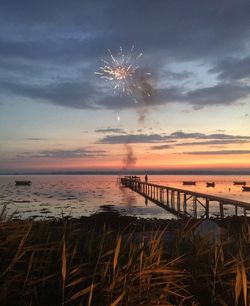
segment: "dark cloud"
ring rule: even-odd
[[[173,148],[173,146],[169,145],[160,145],[156,146],[151,146],[151,150],[163,150],[171,148]]]
[[[78,82],[71,82],[57,83],[46,85],[29,84],[25,83],[23,84],[11,83],[0,84],[0,88],[4,91],[8,93],[12,93],[17,96],[28,97],[26,98],[41,100],[54,104],[59,105],[75,108],[97,108],[94,102],[94,95],[96,95],[96,91],[91,84],[77,81]]]
[[[148,135],[144,134],[131,134],[127,135],[110,135],[103,137],[105,138],[100,139],[98,143],[107,144],[115,144],[134,143],[155,143],[164,141],[165,137],[158,134],[152,134]]]
[[[135,104],[133,97],[112,94],[111,91],[105,91],[92,83],[77,80],[77,81],[50,83],[45,85],[28,83],[1,82],[0,87],[4,93],[20,96],[34,100],[42,101],[53,104],[68,107],[80,109],[116,109],[135,108],[138,112],[140,121],[143,122],[150,107],[174,102],[187,103],[191,105],[196,109],[200,109],[205,106],[218,105],[230,105],[250,95],[250,86],[243,85],[221,84],[211,87],[194,90],[183,93],[183,89],[174,87],[165,88],[159,90],[155,90],[154,94],[145,99],[141,96]]]
[[[221,139],[223,140],[212,140],[208,141],[194,142],[186,142],[175,144],[175,146],[189,146],[202,145],[206,146],[211,145],[218,145],[235,144],[241,144],[250,142],[250,138],[249,140],[239,139],[231,139],[225,140]]]
[[[187,133],[180,130],[170,134],[168,137],[171,138],[178,140],[176,139],[207,139],[230,140],[236,140],[238,139],[243,140],[241,139],[245,140],[249,139],[250,141],[250,136],[233,135],[221,133],[206,134],[202,133]]]
[[[58,149],[52,150],[44,150],[37,152],[24,152],[20,153],[17,157],[28,158],[83,158],[94,157],[105,156],[106,154],[105,155],[106,152],[102,150],[90,150],[86,149],[82,148],[84,149],[66,150],[62,150]]]
[[[196,155],[239,155],[250,154],[250,150],[219,150],[215,151],[198,151],[184,152],[181,154]],[[179,154],[178,152],[177,154]]]
[[[230,140],[238,140],[236,139],[243,140],[250,140],[250,136],[233,135],[218,133],[219,134],[216,134],[204,135],[204,139],[213,139],[224,140],[222,139],[227,140],[225,139]]]
[[[225,145],[238,144],[242,144],[250,142],[250,137],[249,140],[239,139],[226,139],[216,140],[202,141],[196,142],[198,141],[189,142],[175,143],[171,145],[168,144],[164,145],[153,146],[152,145],[151,150],[161,150],[168,149],[176,147],[195,146],[197,145],[202,146],[206,146]]]
[[[142,121],[149,106],[175,102],[192,105],[196,109],[212,105],[230,105],[250,95],[250,87],[239,81],[250,77],[249,72],[250,59],[239,54],[248,52],[250,28],[249,23],[250,2],[248,0],[206,1],[193,0],[187,1],[171,1],[129,0],[125,1],[77,0],[73,2],[62,0],[33,2],[26,0],[11,0],[1,4],[0,19],[0,77],[1,91],[9,96],[22,97],[68,107],[85,109],[92,108],[120,109],[125,108],[136,108]],[[164,85],[153,87],[154,97],[152,101],[140,93],[142,105],[136,105],[131,98],[114,95],[112,91],[104,91],[105,84],[93,76],[102,58],[106,56],[108,47],[115,52],[122,44],[127,50],[135,43],[137,49],[145,52],[139,65],[157,77],[159,75],[166,81],[177,84],[176,86]],[[191,76],[195,79],[195,73],[185,70],[181,72],[173,71],[166,67],[167,63],[177,64],[194,61],[207,66],[209,71],[219,77],[219,82],[212,87],[180,88],[178,82],[187,79]],[[141,86],[146,88],[152,83],[142,82]]]
[[[244,143],[250,141],[250,136],[231,135],[227,134],[220,133],[216,134],[192,133],[186,133],[182,131],[177,131],[168,135],[158,134],[138,134],[116,135],[108,135],[100,139],[97,143],[108,144],[113,144],[136,143],[160,143],[168,141],[172,143],[174,141],[186,139],[197,139],[202,140],[211,139],[212,141],[204,143],[207,145],[210,144],[219,144],[240,143]],[[202,144],[205,142],[201,142],[198,144]]]
[[[247,47],[245,42],[249,34],[248,14],[250,7],[249,1],[245,0],[211,1],[205,3],[198,0],[182,1],[163,1],[153,2],[149,0],[139,0],[135,2],[131,0],[114,2],[110,0],[104,2],[100,0],[92,1],[88,0],[82,1],[78,0],[73,3],[57,0],[52,2],[47,0],[34,4],[27,0],[21,2],[16,0],[2,5],[0,15],[2,23],[6,28],[8,24],[13,24],[16,34],[16,41],[20,33],[29,34],[29,41],[51,38],[52,33],[61,40],[59,44],[51,40],[52,46],[57,51],[61,45],[61,52],[72,44],[70,37],[80,42],[87,38],[83,35],[88,32],[90,37],[97,38],[90,44],[85,44],[82,54],[86,57],[86,50],[93,50],[92,52],[101,52],[100,46],[107,46],[111,48],[118,45],[136,42],[142,48],[154,51],[155,45],[159,46],[160,51],[165,51],[165,56],[172,56],[191,59],[200,56],[210,56],[214,54],[225,54],[225,52],[243,50]],[[33,52],[37,54],[38,48],[34,48]],[[158,57],[162,54],[158,51]],[[17,27],[21,25],[21,30]]]
[[[97,129],[96,128],[95,132],[100,133],[115,133],[126,134],[126,133],[123,129],[119,128],[111,128],[107,127],[109,128]]]
[[[185,100],[192,105],[197,109],[201,108],[205,106],[216,105],[230,105],[234,103],[243,98],[247,98],[250,93],[250,87],[245,85],[229,84],[224,84],[222,83],[212,87],[203,88],[191,91],[190,91],[184,96],[184,100]]]
[[[209,70],[210,73],[214,73],[218,74],[218,78],[223,81],[227,80],[232,81],[237,80],[241,80],[250,77],[250,56],[243,58],[230,58],[223,60],[216,65],[216,66]]]
[[[162,88],[156,91],[156,96],[155,105],[177,102],[191,105],[195,109],[201,109],[201,108],[214,105],[217,106],[221,105],[228,106],[238,102],[241,99],[247,98],[250,94],[250,87],[244,84],[236,83],[223,83],[221,82],[213,86],[199,88],[192,90],[188,90],[188,88],[178,87],[174,86]]]
[[[179,139],[196,138],[204,138],[206,135],[202,133],[187,133],[180,130],[175,132],[174,132],[169,135],[170,138]]]

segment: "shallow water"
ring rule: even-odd
[[[146,205],[143,197],[132,191],[127,188],[122,188],[117,182],[117,176],[109,175],[51,175],[9,176],[0,175],[0,206],[7,204],[7,214],[22,219],[28,218],[43,219],[66,216],[76,217],[87,216],[104,211],[116,211],[123,215],[128,215],[146,218],[170,219],[176,217],[149,201]],[[226,176],[181,176],[153,175],[149,177],[149,182],[186,189],[190,189],[198,192],[211,194],[247,202],[250,203],[250,192],[242,192],[242,187],[233,185],[233,180],[241,180],[246,181],[250,186],[250,176],[240,176],[236,177]],[[15,180],[32,180],[32,186],[15,186]],[[182,180],[193,180],[197,182],[195,186],[182,186]],[[210,213],[215,216],[218,214],[218,206],[211,203]],[[206,188],[206,181],[214,181],[216,184],[215,188]],[[225,207],[225,214],[231,215],[232,207]]]

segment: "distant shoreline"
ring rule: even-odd
[[[0,172],[0,175],[115,175],[119,176],[126,175],[145,175],[146,172],[149,175],[250,175],[250,170],[147,170],[129,170],[121,172],[119,171],[114,171],[109,171],[53,171],[43,172],[39,171],[35,172],[26,171],[22,172]]]

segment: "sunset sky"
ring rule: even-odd
[[[107,170],[125,167],[144,170],[153,169],[250,169],[250,0],[188,0],[135,0],[102,0],[47,1],[10,0],[1,3],[0,16],[0,173],[29,171],[78,170]],[[153,91],[152,98],[147,101],[139,96],[136,104],[133,97],[114,92],[109,83],[94,74],[108,55],[107,48],[117,55],[120,46],[128,53],[133,45],[137,53],[143,52],[142,58],[138,59],[139,71],[152,73],[148,80]]]

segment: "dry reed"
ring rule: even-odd
[[[212,241],[194,234],[194,230],[200,221],[194,221],[176,222],[175,229],[164,228],[142,229],[138,230],[132,226],[122,228],[110,229],[108,225],[93,227],[93,224],[85,223],[78,220],[56,221],[6,221],[3,217],[0,226],[0,305],[108,305],[112,306],[125,305],[249,305],[250,299],[250,285],[249,281],[250,265],[250,234],[249,219],[241,219],[241,231],[228,233],[220,240]]]

